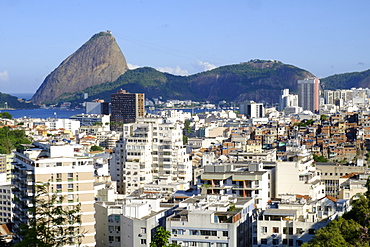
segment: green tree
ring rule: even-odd
[[[338,220],[331,221],[327,226],[322,228],[318,230],[315,236],[312,240],[302,246],[307,247],[316,247],[325,246],[329,247],[342,246],[346,247],[347,246],[352,246],[353,240],[358,238],[359,236],[358,230],[359,224],[352,220],[348,221],[340,217]]]
[[[313,157],[313,159],[317,162],[328,162],[328,159],[327,159],[323,156],[322,155],[320,156],[314,154]]]
[[[0,113],[0,118],[12,119],[12,115],[8,112],[2,112],[4,113]]]
[[[20,148],[21,144],[30,144],[31,142],[28,138],[23,130],[12,130],[8,127],[6,126],[2,128],[0,128],[0,153],[6,154],[10,154],[12,150],[16,148]]]
[[[104,151],[104,148],[103,147],[94,145],[95,146],[91,146],[90,151]]]
[[[327,120],[327,116],[323,114],[321,115],[320,116],[320,120],[322,121],[326,121]]]
[[[153,239],[151,243],[150,242],[150,247],[181,247],[181,246],[175,243],[169,243],[169,239],[171,235],[171,233],[160,226],[157,230],[153,237]]]
[[[30,216],[28,225],[23,225],[20,233],[22,240],[14,246],[18,247],[29,246],[45,247],[71,245],[80,245],[84,236],[84,232],[81,228],[81,204],[75,205],[73,209],[61,206],[64,200],[64,197],[54,193],[50,193],[49,184],[41,183],[36,183],[35,194],[32,200],[32,206],[28,210]]]
[[[184,135],[183,136],[183,143],[184,145],[187,144],[188,140],[188,137]]]
[[[189,120],[185,120],[184,125],[184,134],[188,134],[191,133],[190,122]]]

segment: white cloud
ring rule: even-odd
[[[140,67],[142,66],[136,65],[132,65],[134,64],[127,63],[129,69],[132,70]]]
[[[192,66],[198,71],[204,71],[211,70],[217,67],[217,66],[214,65],[209,63],[210,62],[206,62],[200,61],[199,60],[195,63],[192,63]]]
[[[189,75],[189,72],[185,69],[181,69],[180,66],[176,66],[175,68],[169,67],[160,67],[156,68],[157,70],[175,75],[183,75],[181,76]]]
[[[8,81],[9,80],[9,76],[7,71],[2,71],[4,72],[0,72],[0,81]]]

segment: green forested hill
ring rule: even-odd
[[[27,103],[23,100],[21,100],[14,96],[8,95],[10,94],[0,93],[0,109],[9,108],[22,109],[39,108],[39,106],[34,105],[31,103]]]
[[[280,90],[288,88],[293,92],[297,91],[297,80],[314,76],[311,73],[302,69],[276,61],[254,60],[246,63],[224,66],[208,71],[189,76],[177,76],[160,72],[152,68],[146,67],[128,71],[119,77],[116,81],[103,84],[88,88],[80,92],[76,93],[63,94],[57,101],[76,101],[83,102],[83,93],[88,93],[90,100],[98,98],[110,101],[110,95],[120,89],[123,89],[131,93],[142,92],[149,98],[177,99],[181,100],[188,99],[193,100],[217,102],[223,100],[238,102],[244,100],[252,100],[273,103],[279,101]]]
[[[363,88],[369,88],[370,86],[370,70],[368,70],[361,72],[357,72],[338,74],[334,75],[321,79],[321,82],[324,89],[328,90],[343,89],[358,88],[362,87]]]

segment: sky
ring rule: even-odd
[[[236,64],[254,59],[274,59],[309,71],[320,79],[330,75],[370,69],[370,0],[347,1],[341,0],[332,1],[312,0],[308,1],[286,0],[234,0],[230,1],[210,0],[139,0],[51,0],[0,0],[0,92],[13,94],[18,93],[34,93],[39,88],[46,76],[54,70],[65,59],[80,47],[96,33],[107,30],[111,31],[122,51],[130,68],[147,66],[177,75],[189,75],[226,65]]]

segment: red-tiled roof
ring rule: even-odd
[[[329,196],[328,195],[318,200],[321,200],[325,198],[327,198],[332,201],[335,202],[337,202],[339,200],[331,196]]]
[[[349,173],[349,174],[339,177],[342,178],[349,178],[354,177],[352,176],[359,174],[357,173]]]

